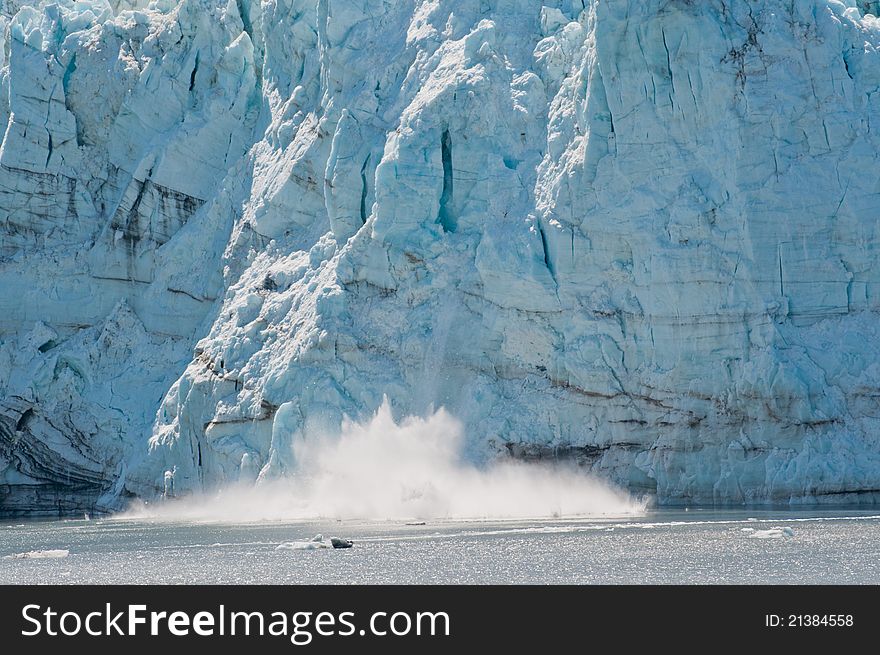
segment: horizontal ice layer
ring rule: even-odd
[[[51,508],[62,501],[111,504],[126,494],[176,493],[284,474],[296,465],[296,443],[337,433],[344,415],[365,421],[388,395],[396,415],[421,414],[441,405],[465,424],[469,458],[565,459],[665,502],[875,501],[880,490],[877,191],[876,187],[880,25],[876,3],[821,0],[734,2],[463,0],[295,0],[223,2],[192,0],[183,3],[65,2],[7,12],[0,115],[8,123],[0,156],[0,465],[4,507]]]

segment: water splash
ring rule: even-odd
[[[363,423],[346,422],[338,439],[324,438],[301,441],[295,447],[296,471],[286,478],[248,487],[238,486],[227,487],[217,493],[165,503],[148,511],[148,515],[175,519],[235,521],[310,519],[319,518],[356,519],[482,519],[581,516],[622,516],[642,514],[646,504],[572,467],[505,461],[481,468],[461,459],[464,436],[462,424],[442,409],[425,418],[410,417],[396,423],[387,400],[370,421]],[[136,515],[144,516],[143,507]]]

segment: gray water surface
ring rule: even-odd
[[[880,510],[816,510],[655,510],[640,518],[564,519],[500,521],[437,521],[411,526],[404,522],[310,521],[233,524],[121,519],[0,522],[0,584],[245,583],[318,583],[341,584],[376,583],[737,583],[880,583]],[[310,539],[317,533],[354,539],[355,547],[345,550],[275,550],[281,543]],[[67,557],[47,559],[11,557],[39,550],[69,550]],[[788,527],[788,534],[763,532]]]

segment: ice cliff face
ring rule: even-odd
[[[470,457],[562,458],[667,502],[876,501],[880,495],[880,273],[878,268],[880,29],[875,2],[800,0],[312,0],[116,2],[64,0],[54,3],[3,2],[0,119],[6,123],[0,162],[0,512],[69,510],[118,504],[128,494],[175,493],[282,474],[294,465],[297,442],[335,432],[344,415],[365,419],[387,395],[398,414],[422,414],[441,404],[466,424]]]
[[[127,463],[143,450],[161,398],[183,368],[201,323],[224,288],[221,258],[235,215],[226,198],[247,180],[234,169],[251,145],[261,106],[254,49],[237,6],[167,3],[166,11],[130,11],[117,14],[107,2],[65,2],[20,8],[11,19],[0,19],[6,40],[0,60],[0,117],[6,126],[0,154],[0,425],[0,506],[4,511],[72,510],[108,502],[122,493]]]

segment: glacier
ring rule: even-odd
[[[877,123],[880,115],[880,3],[849,0],[368,0],[4,0],[0,5],[0,123],[5,125],[0,155],[0,515],[69,513],[119,508],[132,497],[154,498],[282,477],[296,467],[297,445],[336,434],[345,420],[369,421],[387,397],[396,416],[426,416],[441,407],[464,424],[469,460],[564,461],[663,503],[872,503],[880,500],[880,201]]]

